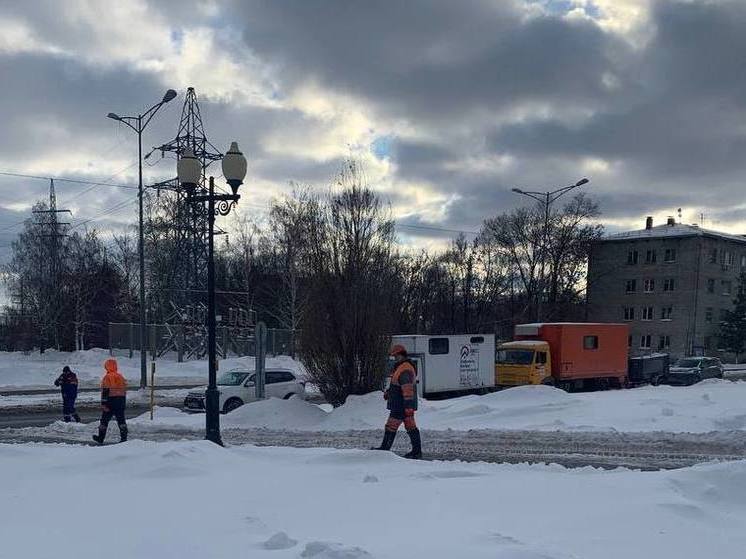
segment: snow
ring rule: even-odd
[[[132,441],[101,448],[46,444],[0,445],[0,542],[0,557],[100,559],[102,552],[110,559],[141,557],[296,559],[396,559],[407,556],[434,559],[464,557],[472,559],[627,559],[631,557],[691,559],[740,559],[746,546],[746,461],[710,464],[675,471],[641,472],[626,470],[567,469],[557,466],[407,461],[389,453],[319,449],[263,448],[249,446],[221,448],[203,441],[157,443]]]
[[[108,351],[100,348],[75,352],[58,352],[54,350],[47,350],[43,355],[36,352],[27,355],[21,352],[0,352],[0,388],[50,388],[61,372],[64,365],[69,365],[77,375],[82,386],[97,386],[103,374],[103,362],[110,357]],[[207,383],[207,361],[188,361],[181,363],[168,359],[159,359],[156,363],[156,383],[161,385],[190,384]],[[140,358],[136,352],[132,359],[125,356],[115,356],[120,370],[129,381],[139,384],[140,374]],[[237,368],[254,369],[254,357],[241,357],[224,359],[219,362],[220,371],[226,371]],[[281,356],[267,359],[266,367],[283,367],[304,375],[303,365],[289,357]],[[147,369],[150,376],[150,362]]]
[[[746,239],[743,235],[733,235],[710,229],[702,228],[696,225],[691,225],[678,223],[673,225],[666,224],[652,227],[651,229],[642,229],[619,233],[603,237],[607,241],[655,238],[698,236],[714,237],[744,243]]]
[[[679,432],[702,433],[717,431],[746,430],[746,382],[708,380],[690,387],[650,386],[633,389],[571,394],[548,386],[526,386],[513,388],[481,396],[475,395],[440,401],[420,401],[417,424],[424,430],[465,430],[480,429],[562,431]],[[339,431],[381,428],[388,415],[380,391],[363,396],[351,396],[343,406],[333,409],[294,398],[287,400],[271,399],[245,405],[220,419],[223,428],[262,428],[298,431]],[[204,417],[200,414],[194,415],[168,408],[158,408],[153,423],[146,414],[133,420],[155,430],[163,427],[199,430],[204,429]]]

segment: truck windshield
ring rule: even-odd
[[[522,349],[503,349],[498,351],[497,360],[498,364],[523,365],[528,365],[533,362],[534,354],[534,350]]]
[[[674,365],[675,367],[688,368],[695,368],[699,367],[700,363],[700,359],[683,358],[685,359],[679,359]]]
[[[233,371],[231,372],[227,372],[221,375],[217,380],[217,385],[224,386],[238,386],[249,376],[250,372]]]

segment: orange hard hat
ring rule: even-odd
[[[392,347],[389,354],[391,356],[403,355],[405,356],[407,355],[407,351],[405,347],[403,345],[397,344]]]

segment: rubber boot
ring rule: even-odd
[[[126,424],[119,424],[120,438],[120,442],[125,442],[127,441],[128,433],[128,428]]]
[[[371,447],[371,450],[382,450],[386,451],[390,450],[392,446],[396,436],[396,431],[385,430],[383,440],[379,447]]]
[[[421,438],[419,429],[414,429],[407,432],[410,438],[412,449],[409,453],[405,454],[404,457],[410,459],[422,459]]]
[[[98,435],[93,435],[92,439],[100,445],[104,445],[105,436],[106,438],[107,427],[103,426],[99,426],[98,431]]]
[[[80,416],[76,413],[74,413],[72,417],[76,423],[80,423],[81,421],[81,420]]]
[[[67,423],[67,422],[71,422],[71,420],[72,420],[70,415],[64,415],[63,417],[63,421]]]

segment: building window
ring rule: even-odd
[[[710,293],[715,293],[715,280],[713,279],[707,279],[707,292]]]
[[[672,313],[673,307],[671,306],[667,306],[669,307],[662,307],[661,310],[661,320],[671,320],[672,318]]]
[[[634,307],[624,307],[624,320],[629,321],[630,321],[634,320],[635,316]]]
[[[632,250],[628,252],[627,264],[630,265],[634,265],[638,263],[638,251],[636,250]]]
[[[669,278],[664,280],[664,284],[663,289],[665,291],[674,291],[675,289],[675,279],[673,278]]]
[[[632,293],[636,292],[636,281],[637,280],[634,279],[630,280],[626,280],[626,293]]]
[[[712,263],[717,263],[718,257],[718,250],[715,248],[711,250],[709,258],[709,262]]]
[[[583,348],[587,350],[593,350],[598,349],[599,345],[598,340],[598,336],[592,335],[588,336],[584,336],[583,341]]]
[[[651,335],[647,334],[649,335],[643,335],[641,336],[640,347],[642,349],[649,349],[651,346]]]
[[[646,252],[646,264],[652,264],[656,263],[657,257],[656,250],[650,249],[649,248]]]
[[[713,308],[711,307],[707,307],[705,311],[705,318],[706,322],[711,323],[713,319]]]
[[[670,336],[668,335],[660,335],[659,337],[658,348],[660,350],[669,349],[670,347]]]
[[[654,292],[655,288],[655,280],[651,278],[644,280],[644,290],[647,294],[648,293]]]
[[[725,295],[731,295],[732,293],[732,281],[728,280],[721,280],[722,294]]]
[[[665,249],[664,257],[664,261],[668,263],[671,263],[676,261],[676,249]]]
[[[648,321],[653,320],[654,312],[653,314],[653,309],[652,305],[647,307],[643,307],[642,312],[642,320],[644,320]]]
[[[723,250],[721,253],[721,263],[724,268],[729,268],[733,266],[734,262],[734,253],[727,251]]]

